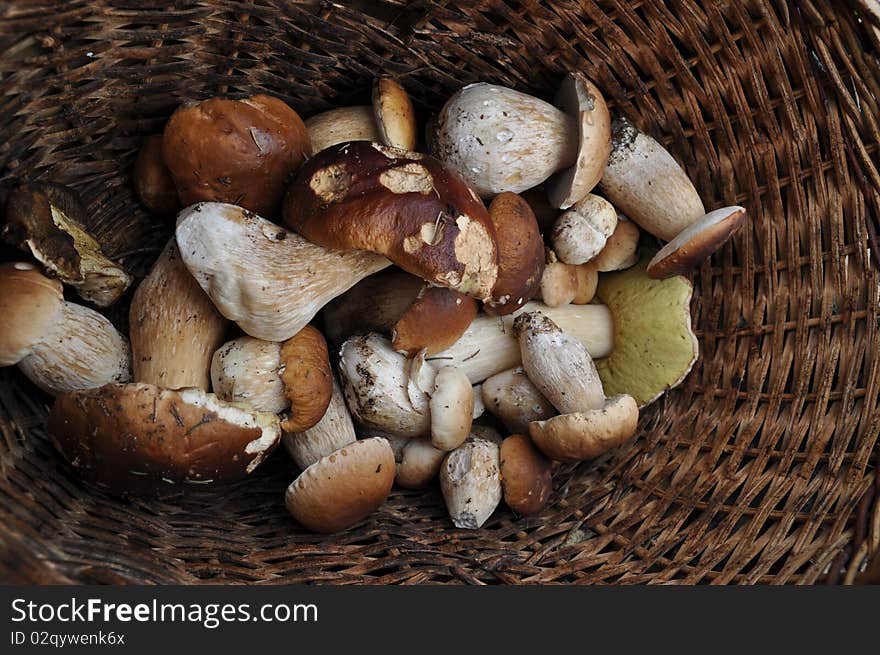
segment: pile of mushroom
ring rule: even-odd
[[[99,309],[115,303],[133,281],[129,272],[108,257],[89,229],[89,211],[70,188],[44,183],[24,184],[10,194],[3,236],[36,260],[0,265],[0,366],[16,366],[53,400],[47,430],[60,453],[81,476],[116,494],[167,493],[249,477],[282,442],[293,463],[283,504],[301,526],[320,533],[348,530],[382,506],[394,486],[418,490],[438,483],[454,526],[473,530],[485,525],[502,501],[518,516],[539,514],[552,499],[554,463],[592,460],[637,438],[640,410],[683,381],[699,355],[690,320],[691,281],[681,275],[708,257],[745,222],[742,207],[706,210],[684,171],[657,141],[611,115],[599,89],[581,74],[565,77],[552,103],[499,85],[475,83],[456,92],[433,119],[427,146],[420,149],[414,108],[403,86],[388,77],[375,80],[370,104],[331,109],[304,120],[286,103],[263,94],[239,100],[212,98],[178,107],[160,134],[146,138],[133,167],[134,187],[146,210],[175,218],[172,238],[131,297],[127,337],[97,310],[64,299],[64,283]],[[654,255],[639,246],[643,231],[669,242]]]

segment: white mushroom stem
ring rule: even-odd
[[[245,336],[225,343],[214,353],[211,365],[211,376],[214,393],[224,401],[247,403],[257,411],[278,414],[290,406],[279,371],[281,364],[281,344]]]
[[[364,278],[390,265],[388,260],[374,253],[325,249],[309,242],[299,236],[235,205],[207,202],[191,206],[179,213],[176,234],[181,254],[187,267],[223,315],[236,322],[249,335],[269,341],[284,341],[299,332],[325,304]]]
[[[420,489],[428,485],[439,473],[443,460],[447,453],[433,446],[427,438],[408,439],[402,449],[399,463],[397,464],[395,481],[399,486],[409,489]]]
[[[437,371],[434,382],[434,387],[430,397],[431,431],[431,444],[442,451],[450,451],[461,445],[469,435],[473,419],[474,401],[473,389],[466,375],[454,366],[444,366]]]
[[[330,403],[324,415],[316,425],[300,433],[284,433],[283,443],[287,451],[298,467],[303,470],[320,459],[357,440],[353,423],[340,386],[334,377],[333,390]]]
[[[410,390],[407,360],[404,356],[393,350],[389,340],[375,333],[351,337],[341,346],[339,370],[345,397],[350,411],[357,421],[367,426],[400,436],[411,437],[426,436],[430,431],[430,413],[428,396],[423,392],[415,393]]]
[[[38,387],[51,394],[58,395],[72,391],[92,389],[114,382],[128,382],[131,378],[131,355],[128,341],[105,317],[86,307],[64,301],[57,319],[42,340],[33,347],[29,355],[17,363],[21,371]]]
[[[613,317],[605,305],[567,305],[552,309],[542,303],[530,302],[509,316],[501,317],[478,316],[458,341],[448,349],[428,358],[435,366],[454,365],[463,371],[473,384],[481,382],[491,375],[520,365],[522,360],[519,345],[512,332],[513,320],[522,312],[539,311],[555,322],[561,329],[584,344],[593,359],[609,356],[613,348]]]
[[[450,517],[457,528],[478,529],[484,524],[498,505],[502,496],[502,489],[500,475],[500,450],[498,445],[483,439],[475,439],[467,441],[461,446],[447,455],[440,472],[441,489]]]

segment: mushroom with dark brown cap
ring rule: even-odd
[[[166,246],[147,276],[136,289],[129,311],[129,334],[132,348],[133,380],[170,389],[193,387],[209,391],[212,354],[222,342],[228,322],[217,310],[183,263],[176,242],[173,238]]]
[[[395,473],[395,462],[391,447],[385,439],[370,438],[347,445],[321,459],[304,470],[291,484],[286,491],[285,502],[287,509],[297,521],[307,529],[321,533],[332,533],[345,530],[365,518],[385,502],[393,485]]]
[[[282,437],[285,448],[298,467],[303,470],[323,457],[357,440],[357,435],[340,386],[334,377],[332,384],[332,392],[330,402],[325,413],[315,425],[300,432],[285,432]]]
[[[183,206],[202,201],[233,203],[266,217],[277,217],[288,180],[311,153],[308,132],[298,114],[280,99],[261,94],[239,100],[215,98],[179,107],[170,118],[163,133],[163,158],[174,180]]]
[[[481,300],[491,299],[499,271],[494,229],[486,209],[480,200],[462,181],[433,158],[368,142],[353,142],[326,149],[308,161],[290,187],[284,202],[284,220],[288,226],[315,244],[329,248],[369,251],[386,256],[403,269],[436,285],[448,287]]]
[[[360,280],[390,265],[388,260],[376,254],[359,251],[336,251],[312,244],[302,237],[237,206],[219,203],[198,203],[179,213],[176,237],[184,263],[221,313],[238,324],[248,335],[271,341],[284,341],[300,331],[328,301],[344,292]]]
[[[33,255],[45,268],[49,274],[74,287],[82,298],[100,307],[109,306],[121,296],[132,282],[132,276],[119,265],[106,257],[97,241],[86,229],[86,211],[77,193],[68,187],[49,183],[32,183],[22,185],[12,190],[7,200],[6,223],[2,231],[3,238],[13,245]]]
[[[70,464],[85,478],[120,493],[139,493],[177,489],[182,484],[200,485],[238,479],[246,476],[259,466],[279,442],[281,434],[277,416],[256,412],[245,406],[227,403],[199,389],[165,390],[150,384],[127,384],[109,384],[97,389],[70,392],[57,398],[50,412],[48,430],[56,446]]]
[[[501,86],[479,83],[466,86],[451,97],[441,110],[431,135],[431,152],[454,170],[482,196],[491,197],[504,191],[521,192],[541,184],[559,170],[559,175],[548,182],[550,202],[557,207],[565,208],[578,201],[596,185],[608,160],[610,149],[610,118],[606,104],[599,90],[580,73],[572,73],[565,78],[555,100],[561,109],[532,96]]]
[[[17,365],[32,382],[49,394],[60,394],[74,390],[95,388],[111,382],[126,382],[131,376],[130,350],[128,342],[105,317],[90,309],[64,300],[61,283],[43,275],[33,263],[0,263],[0,366]]]
[[[163,135],[152,135],[145,138],[135,160],[133,171],[133,177],[135,190],[142,203],[153,213],[164,215],[173,215],[182,207],[175,183],[164,161],[162,151]]]
[[[504,498],[507,505],[519,516],[528,516],[540,512],[546,505],[552,490],[552,473],[551,462],[539,451],[534,446],[529,438],[521,434],[514,434],[503,440],[500,449],[500,472]]]

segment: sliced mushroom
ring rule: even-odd
[[[109,384],[98,389],[72,392],[57,397],[49,416],[48,431],[64,458],[84,477],[120,493],[140,493],[173,488],[181,483],[204,484],[227,481],[245,477],[260,465],[279,442],[281,434],[277,416],[255,412],[244,406],[226,403],[199,389],[167,390],[146,384]]]
[[[345,446],[354,442],[357,438],[351,416],[349,412],[340,386],[334,377],[332,384],[332,396],[326,411],[320,420],[313,426],[301,432],[284,432],[283,443],[288,453],[299,468],[304,470],[322,458]]]
[[[505,503],[519,516],[528,516],[540,512],[546,505],[552,490],[552,473],[551,462],[539,451],[534,446],[529,438],[521,434],[514,434],[504,440],[500,448],[500,471]]]
[[[605,246],[602,250],[591,262],[599,272],[609,272],[628,268],[638,263],[639,258],[638,251],[640,232],[637,225],[619,213],[615,230],[606,242]]]
[[[474,401],[473,389],[466,375],[456,367],[445,366],[437,370],[434,380],[434,385],[430,398],[431,442],[434,447],[444,451],[450,451],[461,445],[469,435],[473,419]]]
[[[482,438],[467,441],[447,455],[440,470],[441,489],[450,517],[457,528],[476,529],[482,527],[498,505],[502,496],[502,490],[500,474],[500,451],[499,446]]]
[[[147,277],[139,285],[132,299],[129,314],[129,324],[132,352],[134,381],[152,384],[169,389],[193,387],[208,391],[210,382],[211,355],[222,342],[228,322],[217,310],[183,263],[176,243],[173,238],[166,246]]]
[[[420,489],[426,487],[439,473],[447,451],[438,449],[426,438],[408,439],[402,449],[400,461],[397,465],[395,481],[399,486],[408,489]]]
[[[381,136],[373,114],[373,107],[364,105],[336,108],[323,112],[304,121],[309,134],[312,150],[316,154],[331,146],[351,141],[381,141]]]
[[[518,367],[494,375],[486,379],[482,385],[483,401],[488,411],[500,419],[511,433],[527,434],[529,422],[546,419],[555,415],[556,411],[552,404],[542,395],[540,391],[529,379],[522,367]]]
[[[593,259],[601,252],[617,225],[617,213],[613,205],[603,198],[588,193],[583,199],[574,204],[571,208],[560,215],[553,228],[551,240],[555,252],[561,262],[576,265],[583,264]]]
[[[218,203],[199,203],[179,213],[176,237],[184,263],[223,315],[236,322],[249,335],[270,341],[284,341],[300,331],[328,301],[347,290],[361,279],[388,266],[389,260],[375,254],[357,251],[335,251],[311,244],[303,238],[237,206]]]
[[[6,224],[2,231],[3,238],[13,245],[32,254],[51,275],[74,287],[82,298],[100,307],[106,307],[114,303],[125,291],[132,282],[131,274],[105,256],[99,243],[86,229],[86,211],[76,192],[64,186],[46,183],[35,183],[19,186],[10,192],[7,202]]]
[[[134,163],[133,174],[135,190],[142,203],[153,213],[164,215],[173,215],[182,207],[175,184],[170,172],[164,162],[162,151],[163,135],[152,135],[145,138]]]
[[[128,342],[106,318],[91,309],[64,301],[61,284],[42,275],[33,264],[26,263],[0,264],[0,366],[16,365],[32,382],[48,393],[57,395],[75,390],[96,388],[111,382],[125,382],[131,378],[130,348]]]
[[[332,533],[344,530],[364,519],[387,500],[394,481],[395,465],[392,449],[386,440],[379,438],[371,438],[349,444],[322,458],[307,468],[291,483],[286,492],[285,503],[288,510],[297,521],[307,529],[321,533]]]

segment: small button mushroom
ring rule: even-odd
[[[330,109],[311,117],[304,122],[309,134],[312,150],[316,154],[332,146],[351,141],[381,141],[381,136],[375,120],[372,106],[363,105]]]
[[[427,283],[403,314],[394,324],[391,330],[392,345],[394,349],[410,356],[424,349],[430,355],[447,348],[457,341],[477,315],[478,308],[475,299],[448,288],[432,286]]]
[[[178,217],[176,237],[183,260],[193,276],[224,316],[234,321],[249,335],[269,341],[284,341],[300,331],[328,301],[346,291],[360,280],[390,265],[388,259],[368,252],[328,250],[237,206],[219,203],[200,203],[183,210]]]
[[[640,232],[637,225],[622,215],[618,213],[618,221],[615,229],[602,250],[591,262],[598,272],[609,272],[625,269],[637,264],[639,259],[638,250]]]
[[[61,394],[75,390],[96,388],[111,382],[126,382],[131,376],[130,348],[128,342],[105,317],[90,309],[64,300],[60,283],[41,274],[33,264],[19,263],[0,264],[0,366],[16,365],[38,387],[51,394]]]
[[[372,95],[372,102],[375,121],[383,143],[388,146],[405,150],[415,150],[417,137],[417,129],[413,105],[408,95],[401,85],[392,78],[381,77],[374,80]]]
[[[561,307],[571,303],[583,305],[589,303],[594,296],[598,280],[598,274],[593,262],[579,265],[566,264],[556,260],[556,254],[552,251],[548,251],[547,257],[548,261],[541,280],[540,293],[542,302],[547,306],[553,308]]]
[[[375,333],[357,335],[347,340],[340,349],[340,359],[339,370],[345,398],[353,417],[361,424],[399,436],[414,437],[425,436],[430,433],[430,412],[428,395],[420,389],[411,389],[407,358],[395,351],[387,339]]]
[[[431,442],[435,448],[445,451],[450,451],[461,445],[469,435],[473,418],[474,400],[473,389],[466,375],[454,366],[444,366],[437,371],[434,381],[434,387],[430,396]]]
[[[607,200],[592,194],[588,194],[560,216],[553,228],[551,235],[551,241],[554,250],[560,261],[574,265],[584,264],[598,255],[606,244],[607,240],[615,230],[617,222],[617,212]]]
[[[48,430],[58,448],[68,462],[84,477],[119,493],[144,493],[175,489],[175,485],[217,483],[243,478],[255,470],[278,444],[281,434],[277,416],[253,411],[243,406],[229,404],[199,389],[167,390],[146,384],[109,384],[94,390],[76,391],[58,396],[50,412]]]
[[[408,489],[423,489],[438,475],[447,451],[436,448],[427,438],[408,439],[402,449],[400,460],[397,466],[395,481],[399,486]]]
[[[552,473],[551,462],[539,451],[534,447],[529,437],[519,434],[514,434],[504,440],[500,448],[500,472],[504,499],[509,508],[522,517],[539,513],[546,505],[552,490]]]
[[[505,87],[483,83],[468,85],[452,96],[441,110],[431,137],[431,151],[460,175],[482,196],[490,197],[505,191],[518,193],[541,184],[557,171],[563,171],[549,183],[550,203],[557,207],[568,207],[592,189],[598,181],[607,162],[610,149],[610,119],[605,102],[597,88],[579,73],[565,77],[555,100],[562,110],[537,98]]]
[[[212,98],[199,103],[183,105],[176,110],[166,125],[163,136],[163,158],[174,180],[183,207],[202,201],[234,203],[259,215],[274,218],[279,216],[283,196],[289,178],[311,154],[308,132],[298,114],[281,100],[264,94],[238,100]]]
[[[285,448],[298,467],[303,470],[324,457],[341,448],[354,442],[357,438],[351,416],[349,412],[340,386],[334,377],[332,384],[332,393],[330,402],[325,413],[315,425],[300,432],[285,432],[282,438]]]
[[[322,533],[333,533],[345,530],[367,517],[387,499],[393,485],[395,473],[395,463],[391,447],[385,439],[371,438],[349,444],[322,458],[307,468],[291,483],[286,492],[285,503],[288,510],[299,523],[311,531]]]
[[[495,443],[482,439],[473,439],[466,442],[448,454],[443,462],[440,472],[441,489],[449,515],[457,528],[477,529],[483,526],[500,502],[502,495],[502,489],[500,475],[500,448]]]
[[[494,375],[486,379],[482,385],[483,400],[488,412],[500,419],[511,433],[526,433],[530,422],[549,418],[556,414],[555,408],[541,393],[529,379],[521,366]]]
[[[571,301],[573,304],[582,305],[590,303],[594,298],[598,283],[598,272],[593,261],[586,264],[575,266],[575,272],[577,280],[576,291]]]
[[[732,206],[710,212],[685,229],[661,249],[647,265],[647,275],[655,280],[685,273],[698,265],[716,251],[737,231],[745,224],[746,214],[744,207]]]
[[[282,422],[282,428],[289,432],[301,432],[315,425],[323,416],[331,400],[333,380],[326,343],[318,329],[307,325],[290,339],[282,343],[269,342],[246,336],[227,342],[214,353],[211,366],[213,387],[218,396],[226,401],[247,403],[259,411],[278,413],[290,409],[290,414]]]
[[[122,295],[132,282],[132,276],[120,266],[106,257],[97,241],[86,229],[86,210],[76,192],[64,186],[48,183],[33,183],[19,186],[11,191],[7,200],[6,223],[2,230],[2,236],[7,242],[33,255],[52,276],[73,287],[82,298],[101,308],[112,304]]]
[[[182,207],[175,184],[170,172],[164,162],[162,151],[163,135],[150,135],[144,140],[135,160],[133,171],[133,177],[136,194],[149,211],[162,215],[173,215]]]
[[[222,342],[228,322],[217,310],[183,263],[176,243],[173,238],[166,246],[147,276],[136,289],[129,311],[129,331],[131,342],[133,366],[133,380],[171,389],[193,387],[208,391],[210,382],[211,355]]]
[[[600,190],[614,206],[634,221],[643,229],[661,239],[669,241],[706,213],[702,202],[693,184],[681,167],[664,147],[654,139],[640,131],[625,119],[614,120],[612,127],[612,153],[599,185]]]

